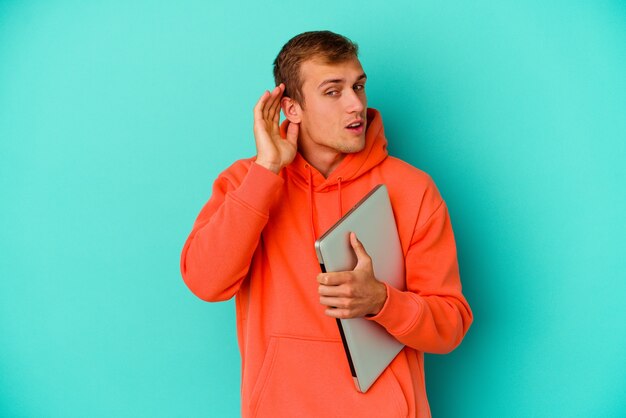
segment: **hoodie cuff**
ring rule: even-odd
[[[248,171],[239,188],[233,192],[234,197],[239,201],[265,216],[269,216],[269,209],[275,200],[276,195],[283,185],[284,181],[280,176],[265,168],[253,162],[252,162]]]
[[[392,335],[402,335],[408,332],[417,321],[421,315],[423,308],[422,304],[423,302],[416,294],[401,291],[385,283],[387,291],[387,300],[378,314],[365,319],[377,322],[388,330]]]

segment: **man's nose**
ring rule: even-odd
[[[357,92],[351,89],[349,93],[345,96],[346,98],[346,112],[351,113],[357,112],[358,113],[362,112],[364,108],[364,104],[361,99]]]

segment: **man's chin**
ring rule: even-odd
[[[356,142],[353,138],[353,141],[340,144],[338,148],[339,151],[345,154],[352,154],[360,152],[365,148],[365,139],[364,137],[357,141]]]

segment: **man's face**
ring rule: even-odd
[[[303,62],[300,69],[303,82],[302,91],[304,102],[303,106],[298,106],[301,119],[299,145],[311,152],[330,154],[340,154],[360,152],[365,147],[365,135],[367,100],[365,90],[366,75],[357,57],[347,61],[333,64],[327,64],[320,60],[313,59]]]

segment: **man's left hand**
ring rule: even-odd
[[[357,264],[352,271],[321,273],[316,277],[319,284],[320,303],[328,307],[325,312],[328,316],[343,319],[361,317],[368,315],[375,315],[380,312],[387,298],[386,286],[375,278],[371,259],[353,231],[350,235],[350,242],[357,257]]]

